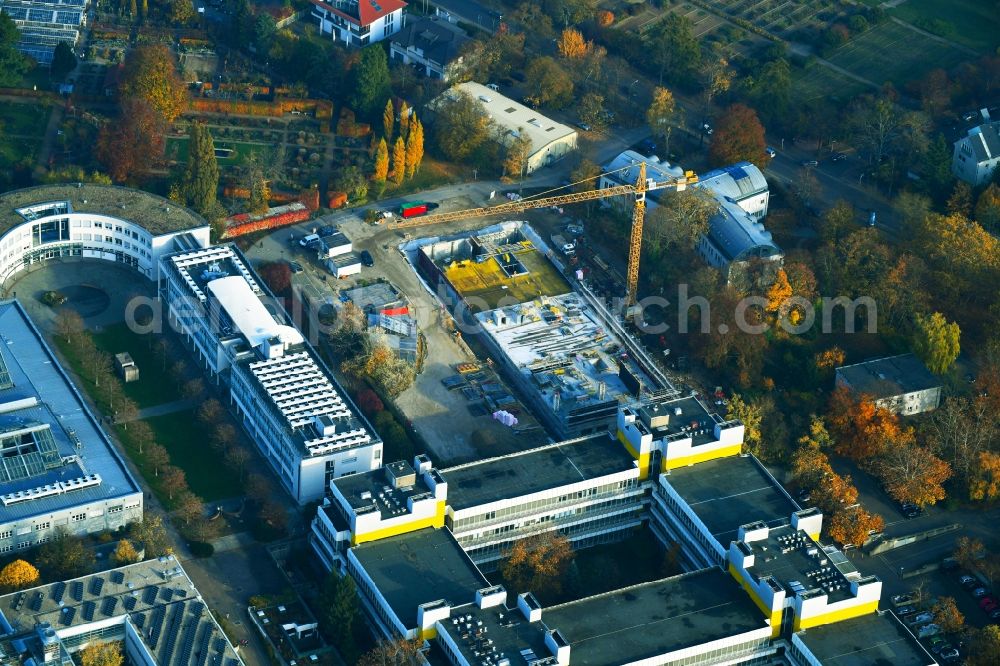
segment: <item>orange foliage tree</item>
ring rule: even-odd
[[[782,269],[778,269],[774,281],[767,291],[766,297],[767,301],[766,310],[771,313],[779,313],[785,306],[787,299],[793,295],[793,291],[788,279],[786,272]]]
[[[910,502],[919,506],[925,506],[944,499],[946,495],[943,483],[952,476],[952,470],[949,464],[939,458],[923,447],[912,444],[901,444],[886,447],[876,462],[875,469],[882,480],[889,494],[895,499],[901,502]]]
[[[827,533],[833,539],[843,545],[852,545],[858,547],[862,546],[868,539],[871,533],[881,531],[884,527],[884,519],[877,514],[870,513],[861,507],[857,506],[852,508],[836,512],[828,522],[827,527]]]
[[[606,10],[602,10],[597,13],[597,22],[600,27],[606,27],[611,26],[614,22],[614,14],[610,11]]]
[[[709,149],[709,157],[713,165],[722,166],[742,161],[748,161],[762,167],[765,160],[765,131],[754,110],[742,104],[734,104],[728,108],[716,127]]]
[[[909,445],[915,440],[913,430],[901,426],[897,415],[885,408],[878,406],[870,396],[862,395],[857,401],[846,388],[841,387],[834,391],[830,400],[828,412],[828,420],[837,439],[837,452],[861,463],[869,464],[891,445],[897,447]]]
[[[537,594],[558,594],[561,590],[565,572],[572,559],[572,549],[566,536],[551,532],[518,541],[512,549],[508,558],[501,567],[502,574],[513,590],[524,591],[531,591]]]
[[[161,116],[145,101],[141,99],[124,100],[121,106],[121,116],[118,121],[105,125],[99,134],[97,144],[97,156],[115,182],[119,183],[131,180],[143,174],[153,167],[162,155],[164,142],[163,137],[164,125]]]
[[[585,40],[581,32],[573,28],[566,28],[562,32],[557,44],[560,55],[566,59],[575,60],[584,58],[592,48],[593,44]]]
[[[958,609],[954,598],[950,597],[940,597],[931,609],[934,617],[934,621],[946,633],[955,633],[961,630],[964,626],[965,617]]]
[[[968,482],[970,500],[992,501],[1000,497],[1000,454],[985,451],[979,453],[977,457],[977,465],[974,465]]]
[[[184,83],[177,74],[173,54],[164,44],[142,45],[129,53],[125,61],[123,79],[119,87],[120,100],[144,99],[166,123],[172,123],[186,108],[188,101],[188,93]]]

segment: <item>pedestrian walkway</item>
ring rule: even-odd
[[[135,417],[127,420],[119,420],[120,423],[124,422],[128,422],[166,415],[177,412],[188,410],[197,406],[202,401],[199,399],[182,399],[174,401],[160,404],[138,410]]]
[[[250,546],[256,544],[256,541],[250,532],[239,532],[214,539],[210,542],[216,553],[245,548]]]

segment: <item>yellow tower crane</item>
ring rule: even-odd
[[[627,195],[634,196],[631,228],[630,233],[625,297],[627,311],[636,304],[643,227],[646,207],[645,197],[648,191],[670,188],[682,191],[690,184],[697,182],[698,177],[689,170],[682,176],[659,182],[646,178],[646,162],[638,162],[638,178],[634,184],[612,186],[606,188],[531,199],[524,199],[496,205],[435,214],[427,216],[397,221],[389,226],[397,228],[406,228],[426,226],[464,219],[487,217],[521,212],[526,210],[594,200],[612,196]]]

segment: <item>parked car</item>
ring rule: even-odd
[[[317,232],[319,236],[324,237],[334,234],[336,230],[334,226],[326,225],[319,228],[318,232]]]
[[[897,608],[896,613],[898,616],[902,616],[911,614],[917,611],[916,607],[911,605],[908,605]]]
[[[911,618],[909,618],[905,621],[911,626],[915,626],[923,624],[932,621],[933,617],[933,614],[925,611],[918,614]]]
[[[941,565],[941,569],[946,572],[958,570],[959,565],[956,559],[952,557],[949,557],[942,560]]]
[[[904,517],[908,519],[915,518],[922,515],[923,511],[921,508],[911,503],[905,502],[900,504],[900,510]]]
[[[712,135],[714,130],[708,122],[704,122],[701,127],[702,131],[706,134],[708,135]]]
[[[297,274],[303,272],[303,266],[299,263],[294,261],[290,261],[289,264],[290,269],[293,274]]]
[[[776,157],[776,151],[771,147],[769,146],[765,148],[765,152],[768,157],[772,159]]]
[[[990,605],[994,606],[994,607],[998,605],[997,599],[992,595],[987,595],[979,600],[979,605],[982,609]]]
[[[585,131],[591,131],[591,128],[592,129],[590,125],[582,121],[581,121],[577,123],[577,126]]]
[[[986,587],[980,586],[971,590],[972,596],[978,599],[984,597],[990,592]]]
[[[896,606],[908,604],[914,601],[914,596],[911,594],[901,594],[899,595],[895,595],[891,598],[891,602]]]
[[[992,620],[996,620],[1000,619],[1000,608],[997,608],[992,610],[988,613],[990,617]]]
[[[950,648],[941,652],[939,656],[943,659],[950,661],[960,658],[960,652],[954,648]]]
[[[943,651],[953,649],[952,645],[939,635],[936,635],[932,638],[941,639],[936,642],[932,641],[930,644],[930,649],[933,654],[941,654]]]
[[[929,623],[918,627],[917,634],[919,638],[924,638],[940,634],[941,630],[939,625],[933,623]]]
[[[374,266],[374,261],[372,256],[368,250],[362,250],[359,255],[363,266],[370,267]]]
[[[802,168],[803,167],[817,167],[819,163],[817,160],[806,160],[801,163]]]
[[[961,585],[967,589],[972,589],[979,586],[978,582],[972,575],[964,574],[959,577],[959,581]]]
[[[848,154],[841,152],[837,152],[839,153],[836,153],[832,156],[831,161],[836,162],[846,159],[847,155]]]
[[[974,111],[970,111],[963,114],[962,119],[965,121],[970,121],[976,118],[978,114],[978,113]]]

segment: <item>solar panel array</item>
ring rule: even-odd
[[[20,30],[19,50],[46,65],[51,62],[55,47],[60,42],[64,41],[74,46],[78,39],[80,30],[86,19],[85,10],[88,0],[0,0],[0,8],[12,18]]]

